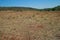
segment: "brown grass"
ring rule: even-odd
[[[40,11],[42,12],[38,11],[26,11],[20,12],[6,11],[0,11],[0,40],[60,40],[60,36],[57,35],[60,35],[60,12],[58,11],[52,12],[54,11],[47,12],[49,11]]]

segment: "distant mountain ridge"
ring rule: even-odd
[[[49,8],[42,9],[42,11],[60,11],[60,6],[55,6],[57,7]]]
[[[0,11],[8,11],[6,10],[15,11],[21,11],[32,10],[43,11],[60,11],[60,6],[55,6],[57,7],[51,8],[40,9],[28,7],[0,7]]]

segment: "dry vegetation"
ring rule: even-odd
[[[0,40],[60,40],[60,11],[56,12],[57,11],[53,12],[51,10],[50,12],[46,11],[40,11],[42,12],[38,11],[24,11],[20,12],[6,11],[0,11]]]

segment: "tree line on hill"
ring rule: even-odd
[[[57,6],[53,8],[49,8],[41,9],[41,11],[60,11],[60,6]]]
[[[57,7],[51,8],[39,9],[27,7],[0,7],[0,11],[9,11],[7,10],[12,11],[21,11],[32,10],[43,11],[60,11],[60,6],[55,6]]]

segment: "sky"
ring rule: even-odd
[[[49,8],[54,7],[60,5],[60,0],[0,0],[0,6],[3,7],[29,7],[41,9],[45,8]]]

